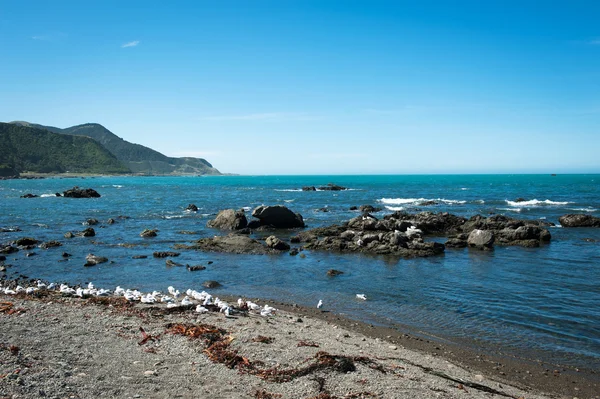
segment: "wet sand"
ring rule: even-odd
[[[461,347],[350,320],[329,312],[270,302],[278,311],[273,317],[251,314],[228,318],[217,312],[199,315],[190,310],[168,310],[162,305],[127,304],[123,299],[98,301],[66,297],[51,293],[41,297],[0,295],[0,302],[10,303],[0,315],[0,397],[29,398],[47,397],[192,398],[483,398],[499,397],[526,398],[600,398],[600,390],[594,374],[552,368],[545,365],[480,354]],[[177,333],[193,331],[181,329],[208,325],[220,328],[219,333],[194,339]]]

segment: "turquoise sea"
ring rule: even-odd
[[[165,290],[169,284],[179,289],[198,288],[205,279],[219,280],[224,286],[213,292],[271,299],[313,307],[322,298],[326,309],[358,320],[390,326],[403,326],[411,331],[489,350],[515,354],[524,358],[541,358],[554,363],[600,370],[600,229],[560,228],[558,217],[570,213],[585,213],[600,217],[600,175],[383,175],[379,176],[266,176],[61,178],[0,181],[0,228],[21,228],[20,232],[0,232],[0,244],[28,235],[42,241],[59,240],[64,246],[47,250],[35,249],[36,256],[26,256],[26,250],[7,256],[9,279],[21,275],[53,281],[81,284],[91,281],[98,287],[113,288],[117,285],[144,290]],[[374,216],[381,216],[394,210],[448,212],[463,216],[501,214],[524,219],[544,219],[554,224],[551,243],[540,248],[498,247],[492,253],[449,248],[443,256],[419,259],[403,259],[305,251],[306,258],[285,254],[274,256],[232,255],[184,251],[176,262],[209,265],[205,271],[191,272],[182,267],[166,267],[164,259],[151,258],[154,251],[169,250],[172,245],[222,233],[205,225],[220,209],[231,208],[251,210],[261,204],[282,204],[302,214],[309,228],[339,223],[359,215],[349,207],[369,204],[385,208]],[[75,186],[95,188],[103,197],[96,199],[60,198],[52,195]],[[64,239],[65,231],[82,231],[88,217],[102,221],[95,228],[97,237]],[[301,186],[337,183],[351,190],[303,192]],[[83,267],[88,252],[108,257],[112,262],[94,267]],[[145,228],[159,229],[157,238],[143,239],[138,235]],[[325,275],[330,267],[345,272],[334,279]],[[201,209],[195,214],[184,210],[190,202]],[[24,193],[38,194],[40,198],[20,199]],[[292,231],[277,233],[282,239],[297,233]],[[64,251],[74,254],[68,261],[61,261]],[[368,301],[356,300],[356,293],[366,294]],[[420,206],[424,200],[434,200],[436,205]],[[131,259],[135,255],[149,255],[148,259]],[[110,217],[118,221],[112,225],[105,224]],[[193,236],[180,231],[194,231]],[[444,238],[429,238],[445,242]],[[130,219],[116,219],[121,215]]]

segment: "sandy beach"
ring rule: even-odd
[[[191,309],[168,309],[162,305],[131,304],[122,298],[82,299],[62,296],[51,292],[43,295],[0,295],[0,398],[83,398],[98,397],[133,398],[487,398],[598,398],[598,387],[590,377],[561,370],[544,370],[545,366],[502,362],[416,337],[351,321],[328,312],[270,303],[279,310],[267,318],[248,311],[231,318],[217,312],[198,314]]]

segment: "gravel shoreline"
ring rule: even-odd
[[[273,316],[263,317],[253,314],[229,318],[217,311],[199,315],[191,310],[169,309],[162,305],[131,304],[120,298],[97,300],[66,297],[54,293],[38,297],[27,295],[0,295],[0,341],[0,398],[77,398],[100,397],[136,398],[351,398],[552,398],[560,397],[597,398],[598,388],[593,381],[581,377],[575,384],[564,373],[522,381],[505,374],[488,372],[485,358],[478,369],[449,355],[448,347],[429,342],[440,350],[433,352],[427,348],[427,341],[348,320],[333,314],[271,302],[278,310]],[[189,338],[195,329],[216,327],[197,338]],[[568,387],[568,394],[543,381],[548,379]]]

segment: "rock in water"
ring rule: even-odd
[[[74,198],[98,198],[102,196],[98,193],[98,192],[93,189],[89,188],[83,189],[76,186],[71,189],[63,192],[63,196],[65,197]]]
[[[331,269],[327,271],[327,275],[331,277],[337,276],[343,274],[344,272],[335,269]]]
[[[199,271],[204,270],[207,268],[204,266],[200,265],[196,265],[190,266],[192,265],[186,265],[187,270],[192,271]]]
[[[194,212],[197,212],[198,211],[198,207],[194,204],[189,204],[186,208],[186,210]]]
[[[153,257],[158,258],[172,257],[176,257],[180,255],[180,253],[179,252],[165,251],[158,251],[153,253]]]
[[[62,246],[62,243],[59,242],[55,240],[53,240],[46,242],[42,243],[39,247],[43,249],[48,249],[50,248]]]
[[[302,215],[293,212],[285,206],[279,205],[273,206],[260,206],[254,209],[252,213],[252,216],[260,220],[261,225],[272,226],[276,228],[288,228],[305,227]]]
[[[145,238],[156,237],[157,235],[157,230],[145,229],[140,234],[141,237]]]
[[[202,283],[202,285],[203,287],[208,288],[217,288],[221,286],[221,285],[219,282],[211,280],[208,280]]]
[[[560,224],[564,227],[600,227],[600,218],[589,215],[579,214],[568,214],[560,217],[559,220]]]
[[[278,250],[286,250],[290,249],[290,245],[275,236],[270,236],[266,238],[265,242],[267,247],[272,248]]]
[[[475,229],[468,235],[467,243],[470,248],[483,249],[492,249],[494,241],[494,235],[491,231],[485,230],[481,230]]]
[[[95,266],[95,265],[108,262],[108,258],[94,255],[89,253],[86,257],[86,263],[83,265],[87,267],[91,266]]]
[[[22,237],[24,238],[17,239],[14,243],[18,246],[23,246],[34,245],[38,243],[38,240],[35,239],[30,237]]]
[[[246,228],[248,224],[246,217],[243,211],[239,210],[230,209],[226,209],[219,212],[215,219],[209,221],[207,224],[208,227],[223,229],[228,230],[238,230]]]

